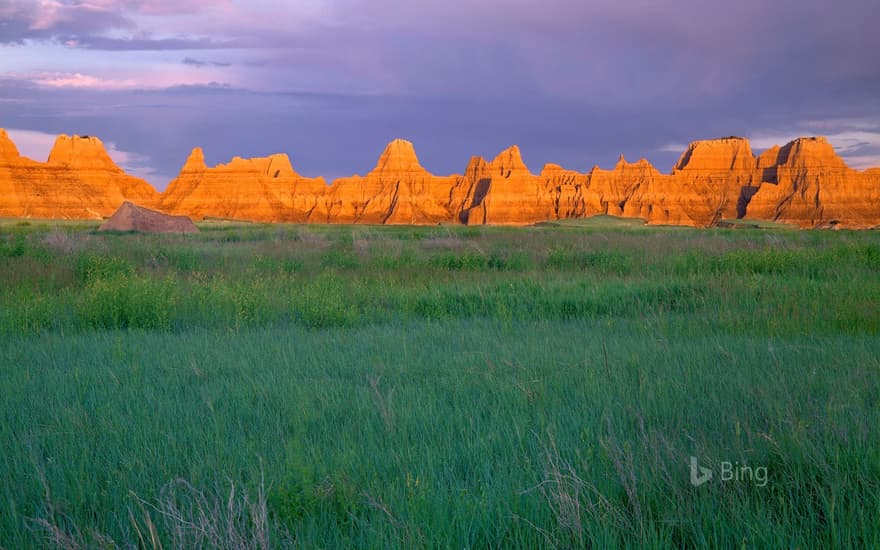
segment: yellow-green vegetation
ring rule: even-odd
[[[203,223],[201,234],[185,236],[98,233],[95,224],[29,222],[0,224],[0,443],[0,546],[5,547],[259,547],[602,547],[615,546],[880,547],[880,235],[874,232],[809,232],[747,227],[708,230],[656,227],[604,220],[526,228],[285,226]],[[691,456],[716,474],[701,487],[690,482]],[[738,478],[722,478],[732,463]]]

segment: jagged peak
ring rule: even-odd
[[[494,173],[499,174],[506,178],[514,174],[525,175],[531,175],[528,168],[522,158],[520,149],[516,144],[503,151],[494,159],[490,165]]]
[[[205,170],[207,167],[205,162],[205,158],[203,150],[201,147],[194,147],[184,164],[183,170]]]
[[[402,139],[395,139],[388,144],[379,159],[372,173],[428,173],[420,164],[412,142]]]
[[[633,171],[631,170],[646,171],[652,173],[659,173],[656,169],[647,159],[643,157],[634,162],[627,161],[623,154],[621,154],[614,168],[609,172]],[[602,169],[599,165],[595,165],[588,173],[591,174],[595,173],[608,172],[608,171]]]
[[[63,134],[57,137],[48,158],[48,163],[83,168],[102,168],[120,170],[108,154],[102,141],[95,136],[81,135],[70,136]]]
[[[0,128],[0,158],[16,158],[20,156],[19,152],[16,145],[8,135],[5,129]]]
[[[465,176],[475,180],[485,176],[489,169],[489,163],[481,156],[472,156],[465,170]]]
[[[625,168],[647,168],[645,167],[653,168],[654,166],[644,157],[634,162],[628,162],[622,152],[618,158],[617,156],[617,164],[613,165],[615,170],[622,170]],[[598,163],[597,165],[593,167],[593,170],[600,170]]]

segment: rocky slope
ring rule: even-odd
[[[98,137],[59,135],[46,163],[37,162],[22,156],[4,130],[0,130],[0,217],[83,219],[99,219],[111,215],[126,199],[148,206],[155,205],[160,194],[145,181],[127,174],[113,162]]]
[[[412,143],[401,139],[390,142],[369,174],[337,179],[328,186],[323,178],[300,177],[284,154],[252,159],[235,158],[227,164],[207,167],[201,148],[194,149],[177,177],[161,196],[143,181],[127,175],[111,161],[98,138],[60,136],[45,164],[21,157],[7,134],[0,129],[0,217],[96,218],[109,216],[124,200],[197,219],[218,218],[272,222],[393,224],[427,224],[444,223],[522,225],[548,220],[585,217],[600,214],[641,218],[652,224],[710,226],[727,219],[748,218],[785,222],[804,227],[838,227],[867,228],[880,225],[880,168],[860,172],[849,168],[824,138],[801,138],[783,146],[771,148],[756,157],[747,139],[735,137],[692,142],[667,175],[660,172],[644,159],[628,163],[622,156],[612,170],[595,167],[588,173],[579,173],[548,163],[538,175],[529,171],[517,146],[511,146],[491,161],[473,156],[462,175],[434,176],[421,165]]]

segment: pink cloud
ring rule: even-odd
[[[79,73],[43,73],[33,76],[30,80],[39,86],[51,88],[75,88],[109,90],[117,90],[136,88],[138,83],[133,80],[123,79],[107,79]]]
[[[231,0],[131,0],[120,2],[125,8],[139,14],[146,15],[176,15],[196,13],[209,10],[214,11],[220,8],[225,8],[231,5]]]
[[[226,83],[221,83],[218,73],[210,68],[195,73],[184,68],[157,69],[150,71],[140,71],[135,75],[121,73],[113,77],[96,76],[91,74],[56,72],[45,72],[27,75],[6,74],[2,76],[16,80],[29,82],[42,88],[59,89],[74,89],[108,91],[135,90],[159,90],[177,86],[220,85],[230,85]]]
[[[71,31],[103,31],[115,29],[131,29],[136,27],[134,16],[175,16],[227,10],[232,4],[232,0],[75,0],[71,1],[57,0],[5,0],[0,7],[0,20],[5,19],[13,22],[35,33],[47,33]]]

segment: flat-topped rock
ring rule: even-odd
[[[748,140],[740,137],[730,137],[718,139],[692,142],[673,167],[673,174],[683,171],[721,172],[752,171],[756,168],[756,160],[753,154]]]
[[[75,136],[59,135],[56,140],[48,156],[48,165],[60,165],[82,169],[98,169],[112,171],[122,171],[109,156],[102,141],[98,138],[93,136]]]

